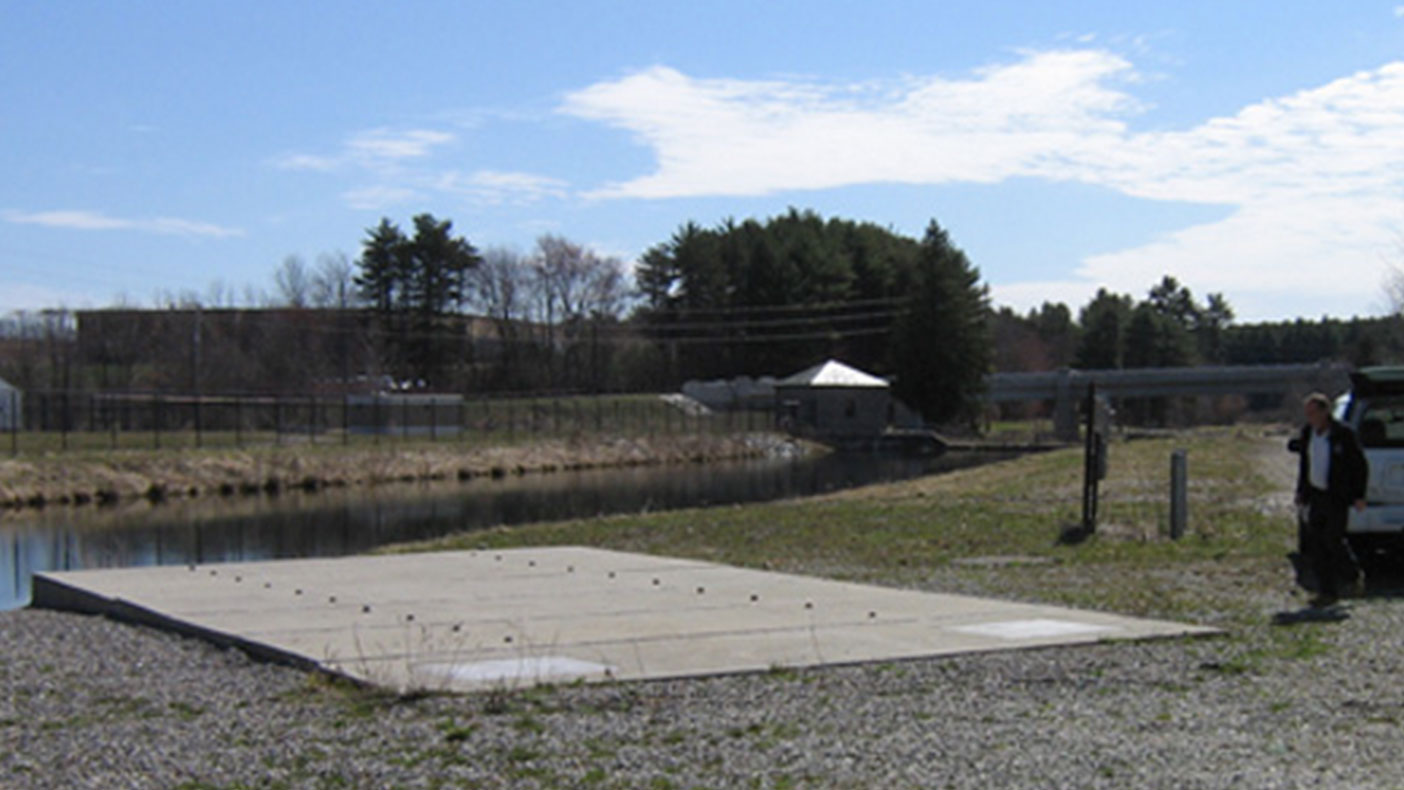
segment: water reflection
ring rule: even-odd
[[[471,529],[601,515],[772,500],[913,477],[991,460],[990,454],[951,453],[935,459],[839,454],[818,457],[569,472],[457,483],[414,484],[265,498],[207,499],[101,509],[57,509],[12,515],[0,523],[0,577],[8,582],[0,593],[0,608],[23,606],[29,599],[31,573],[38,571],[109,567],[239,561],[354,554],[390,543],[430,538]]]

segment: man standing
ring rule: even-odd
[[[1338,601],[1341,573],[1352,579],[1358,573],[1345,539],[1349,507],[1364,511],[1368,471],[1367,462],[1353,431],[1331,417],[1329,399],[1322,393],[1313,393],[1304,400],[1306,423],[1299,438],[1300,455],[1296,497],[1297,505],[1306,507],[1306,550],[1317,576],[1318,594],[1311,602],[1315,607],[1328,606]]]

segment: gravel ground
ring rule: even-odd
[[[1400,787],[1404,778],[1404,600],[1383,593],[1350,602],[1343,620],[1273,627],[1272,614],[1298,608],[1284,563],[1265,577],[1238,570],[1219,578],[1186,568],[1185,584],[1221,584],[1263,618],[1221,637],[1038,650],[684,681],[562,687],[460,696],[397,697],[344,686],[180,637],[96,618],[31,609],[0,614],[0,788],[464,787],[821,788],[1161,787],[1188,788]],[[998,574],[953,568],[923,585],[952,590],[998,584]]]

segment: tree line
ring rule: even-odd
[[[1404,359],[1404,327],[1398,314],[1378,317],[1330,318],[1236,323],[1233,308],[1222,294],[1210,293],[1202,303],[1173,276],[1166,275],[1140,299],[1101,289],[1075,314],[1066,304],[1049,302],[1022,314],[1004,306],[994,316],[995,368],[1002,371],[1042,371],[1067,367],[1087,369],[1309,363],[1340,360],[1359,366],[1394,363]]]
[[[0,375],[24,388],[323,391],[329,384],[363,388],[367,381],[450,392],[669,390],[688,380],[788,374],[832,356],[893,380],[898,395],[936,422],[971,418],[987,372],[1344,360],[1360,365],[1399,361],[1404,337],[1396,317],[1235,323],[1234,311],[1222,293],[1200,298],[1168,275],[1139,298],[1102,289],[1077,310],[1052,301],[1024,313],[992,306],[978,270],[934,219],[917,239],[878,225],[793,209],[769,219],[725,220],[709,228],[690,221],[640,256],[632,276],[623,262],[558,235],[542,235],[529,251],[476,247],[447,220],[420,213],[404,229],[387,217],[366,231],[355,259],[341,253],[321,254],[313,265],[290,255],[273,271],[271,293],[244,292],[266,311],[236,310],[233,289],[220,285],[205,295],[165,295],[161,312],[103,330],[98,358],[74,352],[77,328],[65,311],[19,314],[0,324]]]

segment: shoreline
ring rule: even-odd
[[[1081,465],[1075,449],[800,501],[696,512],[643,514],[522,527],[474,536],[492,546],[575,543],[608,546],[913,589],[1098,609],[1217,625],[1222,637],[1043,648],[804,669],[780,665],[759,673],[633,683],[514,685],[474,694],[394,693],[342,684],[185,637],[103,618],[33,609],[0,613],[0,673],[11,692],[0,698],[0,785],[38,788],[433,787],[896,788],[1081,787],[1093,788],[1392,787],[1404,764],[1397,747],[1404,710],[1404,607],[1392,587],[1342,604],[1338,619],[1275,625],[1275,614],[1303,606],[1282,555],[1295,540],[1291,464],[1276,435],[1236,431],[1119,445],[1104,488],[1105,522],[1093,538],[1074,547],[1054,542],[1058,524],[1075,509]],[[1149,488],[1159,492],[1167,453],[1188,446],[1195,465],[1191,537],[1174,542],[1159,530],[1160,506],[1148,502]],[[1048,559],[1038,563],[990,562],[1010,554]]]
[[[506,446],[468,446],[445,443],[359,447],[289,447],[228,450],[119,451],[108,453],[0,460],[0,513],[56,506],[107,506],[144,499],[154,502],[183,498],[256,496],[294,490],[313,492],[328,488],[366,487],[393,482],[420,482],[653,465],[706,462],[785,455],[801,455],[819,451],[817,445],[769,431],[723,435],[698,434],[657,437],[602,437],[595,441],[553,440]]]

